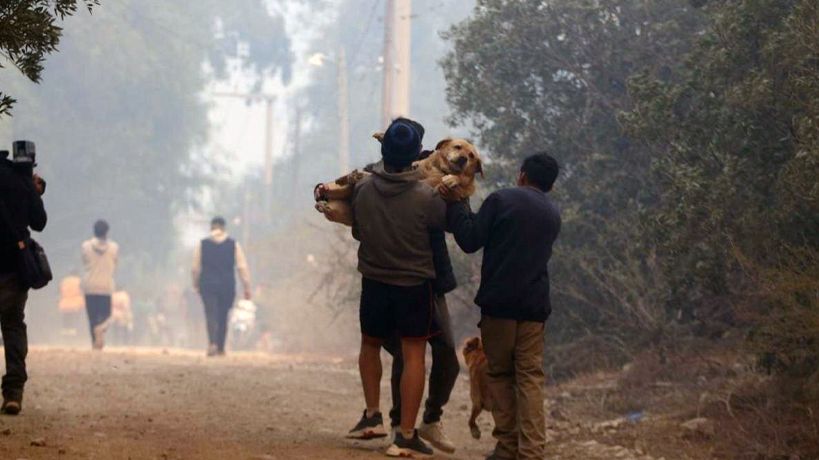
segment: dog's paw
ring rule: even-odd
[[[481,432],[478,426],[470,426],[470,430],[471,434],[474,439],[479,440],[481,437]]]
[[[351,185],[354,185],[361,181],[366,175],[365,173],[356,169],[350,173],[348,181]]]
[[[456,188],[460,185],[460,181],[458,177],[454,175],[450,174],[451,175],[447,175],[442,178],[442,182],[447,188],[452,189]]]
[[[329,209],[328,206],[328,202],[326,201],[317,201],[315,205],[315,209],[319,212],[323,214],[326,214]]]

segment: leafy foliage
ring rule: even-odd
[[[682,330],[708,337],[720,336],[731,328],[750,328],[753,350],[768,349],[775,362],[803,376],[816,356],[796,344],[815,344],[814,316],[805,315],[812,307],[816,287],[806,282],[788,284],[785,280],[805,279],[816,270],[815,248],[819,246],[819,189],[816,179],[819,168],[819,55],[819,15],[816,1],[772,1],[658,2],[561,0],[556,2],[480,0],[473,16],[447,33],[455,48],[443,63],[448,82],[453,123],[472,123],[492,155],[495,185],[507,185],[523,155],[535,150],[551,151],[564,165],[555,198],[562,204],[565,223],[553,264],[556,313],[551,325],[553,343],[567,345],[575,361],[579,361],[575,344],[582,343],[589,354],[626,357],[645,346],[673,346]]]
[[[810,325],[815,323],[815,284],[805,282],[816,269],[815,249],[819,246],[819,187],[816,180],[819,169],[819,43],[819,7],[813,0],[720,2],[710,8],[714,23],[687,60],[684,78],[678,82],[663,82],[644,74],[633,79],[631,86],[637,103],[634,110],[623,118],[631,133],[646,140],[653,152],[653,173],[662,190],[658,205],[652,212],[651,229],[657,237],[663,267],[674,290],[671,302],[695,309],[697,317],[714,320],[714,307],[734,304],[741,318],[725,317],[732,326],[740,319],[752,325],[751,341],[768,344],[771,358],[792,372],[805,373],[804,364],[812,362],[813,371],[819,370],[815,352],[810,359],[802,356],[803,344],[819,341],[819,332]]]
[[[41,84],[35,87],[22,78],[7,80],[21,100],[10,123],[14,137],[37,141],[41,174],[49,180],[49,192],[46,199],[53,231],[45,233],[45,243],[58,271],[64,273],[77,264],[77,244],[89,234],[92,221],[104,217],[112,224],[112,236],[122,244],[124,261],[119,281],[132,284],[147,270],[156,270],[169,259],[175,240],[175,212],[193,204],[191,191],[218,177],[225,167],[217,159],[207,158],[201,153],[208,134],[207,104],[202,96],[207,84],[225,74],[229,67],[243,66],[260,79],[266,76],[288,78],[292,53],[282,17],[270,13],[264,0],[175,2],[148,0],[126,0],[95,9],[93,18],[68,19],[60,52],[49,59]]]
[[[563,211],[564,225],[553,263],[555,308],[551,339],[563,343],[594,335],[601,347],[627,354],[637,343],[624,338],[650,338],[658,336],[668,318],[663,306],[665,293],[651,242],[641,238],[640,213],[655,203],[659,195],[649,173],[651,162],[650,151],[623,130],[617,115],[633,108],[626,82],[637,71],[668,80],[676,79],[680,57],[690,49],[692,38],[704,25],[701,14],[682,1],[645,2],[628,0],[613,2],[566,0],[557,2],[480,0],[472,18],[454,27],[447,35],[455,49],[443,62],[454,124],[472,123],[491,156],[494,184],[508,186],[524,155],[544,149],[560,160],[563,170],[555,191]]]
[[[16,67],[29,79],[34,82],[40,82],[45,56],[56,51],[62,34],[62,28],[56,24],[57,20],[62,21],[68,16],[74,15],[81,6],[90,11],[99,4],[99,0],[7,0],[0,8],[0,56],[4,57]],[[15,99],[0,92],[0,116],[8,114],[13,106]],[[4,64],[0,62],[0,70]]]

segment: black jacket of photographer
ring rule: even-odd
[[[30,237],[29,228],[38,231],[42,231],[46,225],[47,218],[42,199],[36,191],[33,181],[33,173],[31,165],[16,164],[7,159],[0,159],[0,204],[5,207],[5,211],[0,210],[0,266],[0,275],[8,275],[17,271],[18,249],[17,243],[20,239]]]

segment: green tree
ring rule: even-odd
[[[0,8],[0,56],[4,57],[32,82],[39,82],[43,68],[43,63],[47,55],[56,51],[62,35],[62,28],[55,22],[62,21],[68,16],[74,15],[80,7],[85,7],[90,13],[95,5],[99,4],[99,0],[8,0]],[[10,96],[0,91],[0,116],[9,114],[16,100]],[[0,62],[0,69],[4,68],[2,60]]]
[[[774,1],[715,2],[707,8],[714,22],[687,59],[682,80],[663,82],[649,75],[638,76],[630,83],[637,104],[623,119],[632,134],[645,140],[653,152],[652,171],[660,187],[660,199],[650,222],[657,239],[663,267],[672,284],[672,302],[693,307],[698,317],[722,318],[730,324],[749,320],[755,328],[752,336],[759,350],[770,354],[769,358],[799,374],[819,370],[815,351],[803,355],[804,344],[819,342],[815,284],[799,281],[816,273],[819,223],[819,61],[819,6],[812,0]]]
[[[68,17],[60,52],[50,58],[43,74],[43,83],[35,86],[21,77],[4,80],[3,87],[13,88],[20,102],[10,123],[14,137],[35,140],[39,149],[41,173],[50,180],[47,204],[50,214],[50,228],[43,238],[59,274],[78,264],[77,244],[88,235],[94,218],[106,218],[112,224],[112,236],[122,244],[124,260],[121,280],[134,282],[145,272],[161,268],[176,241],[174,222],[176,211],[192,205],[193,190],[218,178],[225,170],[223,160],[207,157],[202,153],[209,126],[206,101],[201,95],[208,85],[240,67],[260,80],[266,78],[290,79],[291,51],[282,16],[271,13],[265,0],[171,2],[152,0],[125,0],[96,9],[93,17],[79,21]]]
[[[606,353],[591,352],[593,360],[630,353],[643,340],[659,338],[670,316],[664,308],[664,282],[656,267],[653,244],[642,237],[640,213],[656,204],[659,195],[649,173],[652,152],[623,130],[617,114],[631,109],[633,102],[626,83],[638,71],[670,81],[678,78],[680,59],[690,48],[694,35],[704,27],[702,15],[685,1],[671,0],[648,2],[633,0],[602,2],[589,0],[533,1],[480,0],[471,18],[453,27],[447,35],[455,48],[443,63],[447,82],[452,124],[472,124],[491,159],[490,175],[496,186],[509,185],[524,155],[545,149],[560,161],[563,171],[557,183],[556,198],[562,208],[564,224],[553,261],[555,309],[551,339],[557,342],[584,341],[588,350],[603,349]]]

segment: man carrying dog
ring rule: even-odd
[[[354,219],[353,234],[360,243],[358,254],[358,268],[362,276],[360,315],[362,338],[359,364],[366,405],[362,418],[350,434],[359,437],[382,437],[386,435],[380,410],[381,346],[397,331],[401,339],[401,348],[404,366],[400,383],[401,406],[400,428],[387,452],[388,456],[425,458],[434,453],[419,437],[415,425],[424,389],[426,341],[440,332],[434,318],[434,294],[431,282],[436,276],[429,236],[430,229],[444,229],[446,205],[431,187],[421,182],[422,175],[411,167],[421,152],[421,134],[413,121],[399,118],[392,123],[385,133],[381,148],[383,161],[376,165],[372,174],[356,184],[353,194],[352,205]]]
[[[441,420],[443,408],[449,400],[460,370],[448,308],[445,295],[455,289],[457,285],[446,243],[445,234],[443,230],[432,230],[429,236],[436,276],[432,283],[435,299],[435,320],[441,332],[429,339],[432,361],[428,381],[429,388],[422,418],[422,423],[418,431],[421,438],[431,443],[434,447],[452,455],[456,449],[455,445],[445,434]],[[394,431],[399,430],[401,415],[401,405],[400,382],[403,369],[403,362],[401,352],[400,337],[395,335],[385,343],[384,347],[393,357],[391,377],[391,384],[393,407],[389,414]]]
[[[454,234],[457,243],[468,254],[484,249],[480,285],[475,301],[482,311],[480,330],[488,364],[490,390],[493,394],[496,447],[489,459],[543,459],[545,454],[545,418],[543,404],[544,368],[544,324],[551,311],[548,266],[553,244],[559,233],[561,222],[559,210],[546,194],[551,191],[558,174],[558,165],[555,159],[543,152],[525,158],[518,176],[517,187],[499,190],[488,196],[477,214],[472,213],[467,202],[457,200],[457,195],[443,185],[439,191],[450,204],[447,211],[448,230]]]

